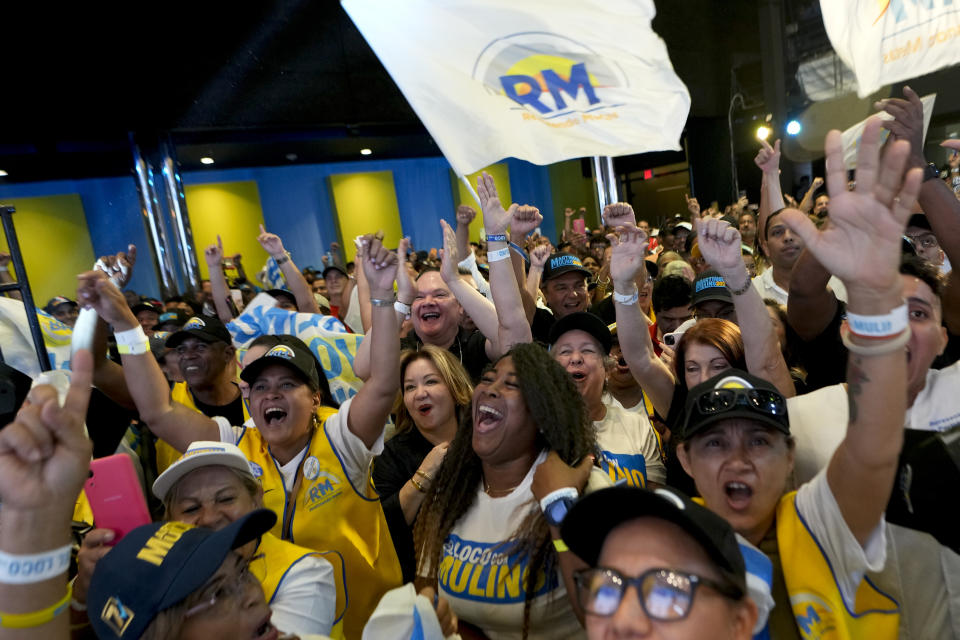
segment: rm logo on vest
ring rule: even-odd
[[[804,640],[819,640],[831,637],[838,631],[834,615],[829,606],[823,600],[812,594],[806,593],[791,597],[794,614],[799,629]]]
[[[341,495],[343,491],[343,482],[335,475],[327,471],[319,471],[315,479],[308,486],[305,492],[304,499],[304,507],[309,511],[314,510],[333,500]]]

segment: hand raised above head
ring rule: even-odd
[[[468,225],[472,223],[477,214],[476,210],[468,205],[462,204],[457,207],[456,214],[456,221],[458,225]]]
[[[717,219],[695,220],[698,245],[705,261],[723,275],[735,270],[738,274],[744,270],[742,258],[741,237],[738,230],[725,221]]]
[[[614,228],[622,226],[636,226],[636,216],[632,206],[627,203],[619,202],[605,206],[603,213],[603,223],[608,226]]]
[[[487,233],[491,235],[504,234],[512,221],[513,213],[519,205],[511,204],[509,210],[505,210],[500,201],[493,177],[484,171],[478,178],[478,186],[477,191],[482,206],[483,218],[483,223]]]
[[[511,226],[511,234],[513,242],[519,242],[543,223],[543,217],[537,208],[529,205],[517,206],[513,211]]]
[[[260,228],[261,233],[258,236],[257,240],[267,253],[273,257],[276,257],[284,253],[284,247],[282,241],[278,235],[266,231],[264,225],[261,223]]]
[[[766,140],[760,140],[761,146],[760,150],[755,158],[755,163],[763,172],[775,175],[779,175],[779,166],[781,153],[780,148],[780,141],[778,138],[772,147]]]
[[[619,284],[624,287],[630,287],[641,270],[647,268],[644,264],[647,246],[647,235],[637,227],[620,227],[617,234],[611,234],[607,236],[611,243],[611,254],[609,262],[609,272],[615,286]],[[625,290],[620,293],[627,293]]]
[[[366,244],[365,255],[362,262],[364,273],[370,286],[371,297],[384,297],[393,295],[393,284],[396,278],[398,263],[397,255],[384,247],[381,239],[371,234],[362,237],[361,241]]]

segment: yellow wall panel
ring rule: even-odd
[[[366,173],[334,174],[329,176],[329,183],[339,230],[340,242],[346,261],[354,260],[356,249],[353,241],[356,236],[382,230],[384,234],[384,244],[388,247],[396,247],[402,235],[402,230],[392,171],[379,171]]]
[[[491,175],[494,179],[501,202],[506,209],[512,204],[508,165],[504,163],[498,163],[466,176],[475,192],[477,183],[477,177],[484,171]],[[451,177],[455,185],[455,205],[466,204],[474,208],[478,214],[470,226],[470,241],[478,241],[480,237],[480,230],[483,226],[482,221],[482,213],[479,206],[462,181],[451,170]]]
[[[185,186],[185,197],[202,279],[210,278],[204,255],[205,247],[216,243],[218,233],[222,239],[225,254],[229,256],[238,253],[242,254],[244,267],[249,278],[254,279],[269,257],[256,239],[260,232],[259,227],[264,221],[257,185],[254,181],[216,183]]]
[[[13,219],[33,296],[38,308],[42,308],[50,298],[60,294],[75,300],[76,294],[76,275],[92,268],[95,258],[81,199],[78,194],[9,199],[3,202],[17,207]],[[0,250],[8,252],[6,239],[0,228]],[[10,270],[12,276],[13,268],[11,263]]]

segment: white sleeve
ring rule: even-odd
[[[866,572],[877,572],[883,569],[886,559],[886,525],[882,517],[862,548],[845,521],[827,480],[825,468],[809,482],[800,487],[796,496],[796,505],[800,515],[823,552],[833,570],[842,595],[848,607],[853,611],[856,592]]]
[[[474,251],[471,248],[470,255],[459,263],[457,267],[465,267],[469,269],[478,290],[486,297],[490,298],[491,294],[489,284],[479,271]]]
[[[218,425],[220,436],[220,441],[232,444],[236,444],[244,431],[244,427],[239,427],[230,425],[227,419],[221,416],[217,416],[212,418]]]
[[[640,422],[644,430],[643,439],[643,454],[645,462],[647,481],[663,485],[666,484],[666,470],[662,457],[658,439],[653,427],[650,423],[644,411],[644,414],[636,413],[641,418]]]
[[[362,440],[348,429],[348,415],[355,395],[342,404],[338,412],[327,418],[324,428],[349,480],[356,491],[362,495],[367,495],[368,477],[373,458],[381,454],[384,447],[384,434],[382,430],[372,448],[368,449]]]
[[[312,555],[303,558],[292,566],[282,580],[271,603],[272,621],[280,631],[293,634],[314,634],[329,635],[335,619],[337,594],[333,567],[323,558]]]
[[[344,321],[354,333],[363,333],[363,329],[361,316],[359,298],[359,288],[354,286],[351,294],[347,312]]]

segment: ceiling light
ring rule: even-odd
[[[200,162],[205,165],[211,165],[215,162],[213,158],[208,156],[205,156],[200,158]]]
[[[802,129],[801,123],[796,120],[792,120],[786,125],[786,133],[792,136],[798,135]]]
[[[770,137],[771,132],[770,128],[766,126],[759,126],[756,131],[756,135],[757,139],[762,140],[766,140]]]
[[[363,155],[370,155],[372,154],[372,150],[368,148],[364,148],[360,150],[360,154]]]
[[[0,170],[0,177],[3,177],[8,176],[8,172],[4,170]]]
[[[287,160],[292,162],[297,160],[299,156],[295,153],[287,153],[285,157]]]

